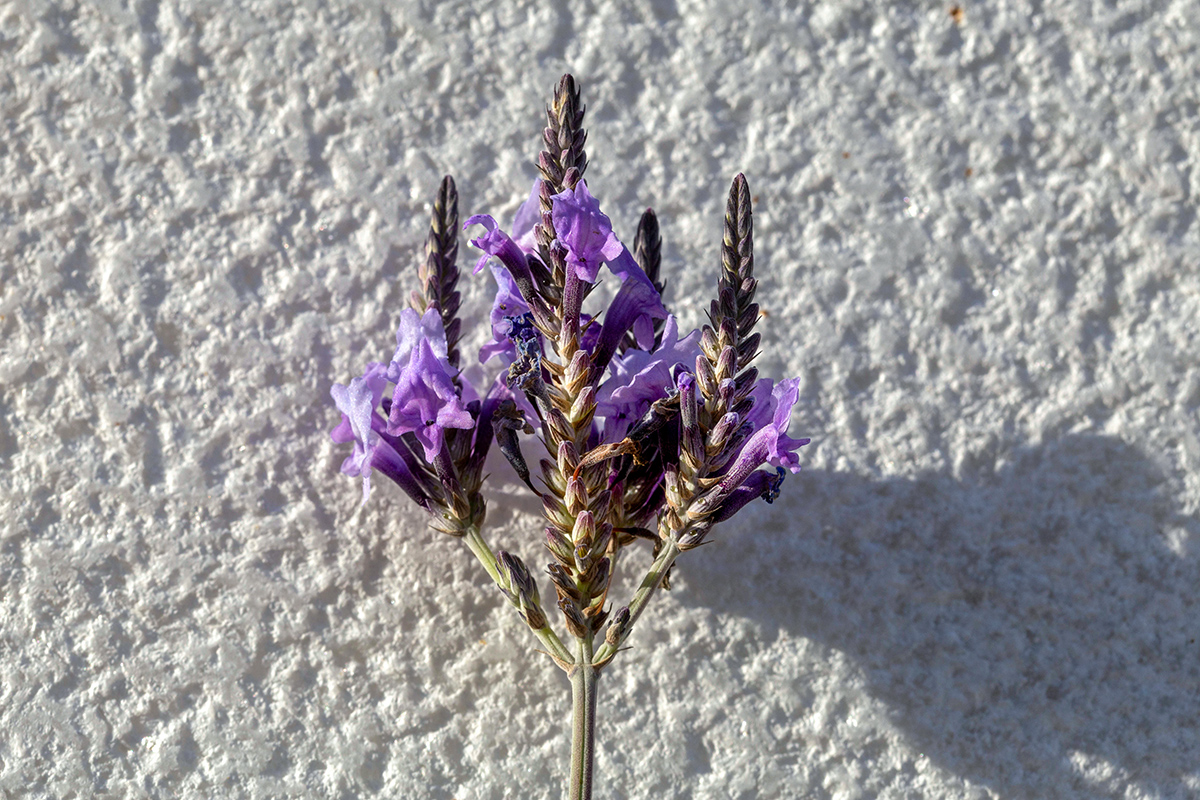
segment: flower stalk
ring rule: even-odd
[[[597,683],[598,671],[593,664],[593,643],[591,635],[578,640],[578,660],[568,672],[571,684],[573,708],[572,721],[572,740],[569,800],[591,800],[593,779],[595,743],[595,717],[597,701]]]

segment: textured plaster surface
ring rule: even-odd
[[[675,590],[657,600],[600,688],[599,798],[1180,798],[1200,796],[1200,277],[1195,192],[1200,151],[1200,7],[1189,1],[964,3],[956,20],[949,3],[757,2],[735,17],[713,2],[333,3],[15,2],[0,7],[0,797],[560,798],[570,735],[568,687],[460,544],[431,534],[397,489],[381,481],[366,508],[326,432],[336,421],[327,389],[390,354],[439,177],[455,174],[465,215],[488,210],[506,221],[529,189],[545,100],[563,70],[579,76],[589,108],[590,186],[627,242],[645,205],[660,212],[669,301],[687,326],[700,324],[715,277],[725,190],[741,170],[755,192],[764,374],[803,378],[791,433],[814,437],[779,503],[754,505],[680,563]],[[490,504],[490,542],[540,564],[538,508],[499,462]],[[482,342],[491,280],[481,275],[463,285],[469,344]]]

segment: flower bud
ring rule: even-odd
[[[514,592],[528,596],[533,604],[537,604],[539,600],[539,594],[536,582],[521,559],[516,556],[505,551],[499,551],[498,556],[501,565],[509,580],[511,587]]]
[[[573,576],[559,564],[553,563],[547,566],[547,571],[556,589],[557,594],[562,598],[571,598],[578,600],[580,596]]]
[[[588,502],[588,496],[586,488],[582,480],[573,476],[568,476],[566,483],[566,490],[564,494],[564,499],[566,504],[566,508],[572,515],[576,515],[587,508]],[[570,523],[568,525],[564,527],[570,527]]]
[[[611,523],[605,522],[597,525],[595,534],[592,541],[591,550],[593,557],[604,554],[608,551],[613,535],[613,528]]]
[[[570,530],[574,524],[574,520],[572,515],[568,513],[566,508],[560,500],[553,495],[547,493],[542,495],[543,505],[543,512],[548,520],[564,530]]]
[[[706,400],[717,396],[717,382],[715,373],[709,359],[704,356],[697,356],[696,363],[695,377],[699,387],[701,394]]]
[[[723,449],[725,444],[737,429],[741,422],[741,417],[736,413],[730,412],[723,415],[711,432],[709,438],[712,446]]]
[[[560,494],[565,491],[565,480],[562,471],[559,470],[556,463],[543,458],[539,462],[543,480],[552,492],[556,494]]]
[[[586,573],[581,574],[579,578],[581,593],[580,605],[585,615],[593,617],[600,611],[611,574],[611,563],[609,558],[603,558],[596,561]]]
[[[604,589],[607,585],[611,572],[611,560],[606,557],[598,560],[587,578],[589,586],[593,596],[602,594]]]
[[[666,497],[669,504],[677,508],[682,502],[682,486],[679,477],[678,469],[674,467],[664,470],[664,484]]]
[[[540,606],[536,602],[529,602],[529,598],[523,595],[519,598],[523,615],[528,625],[535,631],[539,631],[547,626],[548,622]]]
[[[578,638],[583,638],[591,634],[590,625],[577,604],[571,598],[561,597],[558,602],[558,606],[564,617],[569,632]]]
[[[573,440],[574,436],[574,428],[560,410],[552,407],[546,415],[546,422],[554,438],[559,441],[568,440]]]
[[[564,566],[574,566],[574,543],[556,528],[551,525],[545,528],[546,538],[546,546],[557,561]]]
[[[577,424],[585,426],[590,422],[595,413],[596,407],[596,388],[590,385],[583,388],[576,398],[571,408],[571,417]]]
[[[718,398],[722,406],[727,409],[731,408],[734,404],[735,400],[736,381],[732,378],[720,380],[718,387]]]
[[[591,367],[590,353],[582,349],[576,351],[564,374],[564,379],[567,386],[577,390],[576,383],[587,380]]]
[[[730,317],[725,317],[721,322],[718,331],[718,340],[723,348],[736,345],[737,341],[737,330],[735,321]]]
[[[681,452],[690,459],[689,468],[696,469],[704,457],[703,438],[700,428],[696,382],[690,374],[684,373],[679,376],[680,424],[681,422],[680,438]]]
[[[575,471],[579,464],[579,456],[573,441],[569,440],[562,441],[559,445],[557,463],[558,469],[565,475],[570,475]]]
[[[720,346],[713,330],[710,326],[705,326],[702,331],[699,345],[702,353],[711,362],[715,362],[719,356],[720,352]]]
[[[744,399],[749,396],[758,380],[759,374],[757,368],[753,367],[748,367],[737,376],[735,383],[735,402],[739,403]],[[742,359],[739,356],[739,363],[744,363]]]
[[[676,543],[681,552],[696,548],[702,544],[711,526],[711,523],[705,524],[694,525],[690,531],[679,538]]]
[[[630,615],[629,607],[623,607],[616,614],[606,630],[605,637],[605,643],[612,647],[618,647],[629,623]]]
[[[576,545],[574,552],[574,566],[578,574],[585,574],[591,567],[594,561],[591,549],[587,544],[581,543]]]
[[[578,545],[584,545],[590,550],[596,531],[595,519],[593,515],[590,511],[584,510],[579,513],[576,518],[572,533],[572,539]]]
[[[719,382],[735,379],[737,367],[736,351],[733,346],[726,346],[722,350],[719,356],[716,367],[716,376]]]
[[[721,284],[718,290],[718,299],[719,309],[723,317],[730,319],[734,318],[736,314],[737,302],[737,297],[733,287],[727,284]]]
[[[721,485],[717,485],[700,497],[689,506],[687,512],[687,519],[694,521],[703,521],[714,513],[728,495],[728,491],[724,490]]]

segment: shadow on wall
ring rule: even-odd
[[[702,548],[680,564],[685,579],[679,599],[754,619],[766,629],[822,641],[857,660],[872,695],[886,705],[911,745],[948,771],[990,787],[1003,797],[1120,795],[1133,785],[1167,797],[1187,796],[1186,778],[1200,773],[1200,569],[1194,556],[1180,557],[1167,546],[1170,530],[1200,542],[1200,524],[1173,508],[1159,472],[1140,452],[1113,438],[1074,436],[1017,453],[1012,463],[978,484],[937,474],[911,479],[871,480],[848,474],[807,471],[788,482],[781,501],[715,533],[727,545]],[[751,535],[756,531],[788,531],[787,535]]]

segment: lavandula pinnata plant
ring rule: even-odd
[[[400,315],[396,351],[389,364],[369,363],[363,375],[331,390],[343,421],[331,432],[335,441],[355,444],[341,471],[363,479],[364,503],[376,469],[397,484],[431,517],[431,527],[464,541],[571,682],[574,713],[569,797],[591,798],[597,675],[613,661],[680,554],[701,544],[712,528],[756,498],[775,499],[786,471],[799,472],[797,449],[809,441],[786,436],[799,381],[761,379],[751,363],[758,351],[750,191],[743,175],[735,177],[727,204],[717,293],[704,328],[682,336],[662,300],[660,231],[653,210],[642,215],[632,253],[617,237],[583,178],[587,165],[584,111],[576,81],[567,74],[555,91],[537,163],[540,177],[506,233],[490,215],[471,216],[464,227],[483,225],[483,234],[470,242],[483,252],[474,273],[490,263],[497,287],[490,319],[492,336],[478,354],[481,362],[499,358],[504,369],[483,396],[461,375],[458,345],[457,195],[453,181],[445,177],[435,200],[419,288]],[[532,574],[518,555],[492,551],[481,536],[486,504],[481,492],[483,462],[493,439],[518,476],[542,501],[546,523],[543,542],[551,557],[547,570],[569,645],[555,633]],[[653,544],[653,560],[630,601],[611,614],[610,589],[620,553],[641,538]],[[583,309],[604,268],[620,281],[612,301],[598,314]],[[546,452],[534,477],[526,458],[532,436]]]

